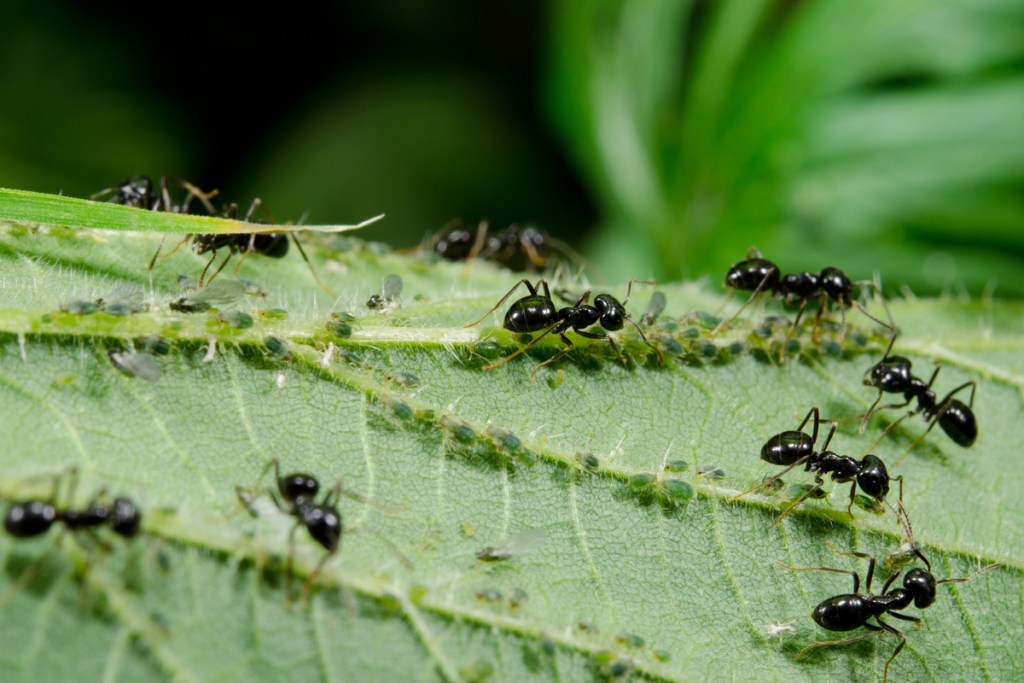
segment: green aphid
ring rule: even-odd
[[[266,349],[274,358],[281,360],[290,360],[292,356],[288,343],[280,338],[273,336],[267,336],[263,342]]]
[[[687,502],[692,499],[694,492],[692,486],[688,483],[684,481],[676,479],[670,479],[662,483],[662,487],[669,498],[678,502],[683,503]]]
[[[236,309],[231,309],[220,313],[218,317],[221,321],[236,329],[247,329],[252,327],[254,323],[253,317],[247,313]]]
[[[591,471],[597,470],[600,466],[599,459],[593,454],[588,452],[586,453],[581,452],[576,454],[575,457],[584,469]]]
[[[680,459],[676,459],[665,462],[664,471],[677,473],[685,471],[688,467],[688,463],[684,460]]]
[[[496,589],[488,588],[479,590],[474,593],[474,597],[478,600],[484,602],[496,603],[503,601],[504,597],[503,593]]]
[[[711,465],[706,465],[699,468],[697,472],[697,476],[707,479],[714,480],[720,480],[725,478],[725,471],[719,467]]]
[[[657,479],[655,475],[647,473],[639,473],[630,476],[629,483],[630,488],[634,490],[642,490],[651,486]]]
[[[634,648],[641,648],[645,646],[645,641],[642,637],[635,634],[625,633],[620,633],[615,635],[615,640],[619,643]]]
[[[281,308],[272,308],[261,311],[261,316],[268,320],[284,320],[288,318],[288,310]]]
[[[69,302],[60,306],[61,310],[72,315],[90,315],[96,313],[99,307],[92,301],[77,300]]]

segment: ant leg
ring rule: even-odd
[[[162,247],[166,238],[166,234],[162,236],[160,243],[149,264],[148,271],[152,271],[158,258],[162,260],[169,258],[177,252],[183,244],[187,243],[193,236],[193,234],[186,234],[184,238],[177,243],[167,254],[160,255]]]
[[[579,335],[586,338],[598,340],[607,340],[612,349],[615,353],[619,361],[626,365],[627,362],[620,352],[613,338],[608,334],[601,334],[589,332],[582,330],[574,329],[574,332]]]
[[[796,317],[780,349],[779,356],[779,362],[780,364],[784,363],[786,350],[793,335],[806,308],[807,301],[805,298],[801,303]],[[816,316],[815,329],[817,326],[817,322],[818,318]]]
[[[823,445],[820,450],[820,452],[826,451],[838,427],[838,423],[832,420],[830,430],[827,436]]]
[[[316,270],[307,255],[296,235],[293,233],[291,236],[294,244],[308,267],[314,279],[321,288],[333,299],[339,299],[338,294],[332,290],[329,286],[320,279]]]
[[[658,284],[656,281],[652,281],[636,279],[629,279],[627,286],[627,293],[625,299],[621,302],[623,307],[627,304],[630,298],[631,294],[631,289],[634,283],[644,284],[649,285],[655,286]]]
[[[941,407],[938,413],[940,413],[947,409],[950,402],[954,395],[963,390],[969,386],[971,387],[971,394],[968,406],[973,409],[973,401],[975,396],[976,386],[976,381],[973,380],[966,382],[949,392],[939,403]]]
[[[859,593],[859,589],[860,581],[858,573],[854,571],[828,567],[794,567],[777,561],[773,564],[782,568],[793,571],[822,571],[836,573],[848,574],[852,576],[854,580],[854,588],[853,593]]]
[[[478,324],[496,310],[517,290],[520,285],[525,284],[531,296],[537,296],[537,287],[543,285],[546,295],[550,298],[547,287],[547,282],[542,278],[537,281],[537,285],[531,284],[528,278],[523,278],[514,285],[493,307],[477,320],[464,326],[466,328],[474,326]]]
[[[851,486],[847,511],[851,518],[855,518],[852,512],[852,507],[855,503],[857,484],[855,479],[851,484]]]
[[[565,343],[566,347],[547,360],[537,365],[531,373],[530,378],[531,384],[534,383],[536,373],[544,366],[556,361],[571,351],[575,348],[571,341],[566,337],[564,333],[559,333],[560,338]]]
[[[173,177],[163,176],[161,179],[161,192],[165,207],[165,211],[172,211],[168,184],[174,184],[188,192],[186,198],[181,207],[181,213],[188,213],[189,205],[193,197],[197,198],[203,204],[204,208],[209,214],[213,215],[218,213],[209,200],[220,192],[216,189],[206,193],[191,183],[182,179]]]
[[[227,256],[206,282],[207,285],[210,284],[223,269],[233,256],[233,252],[229,249]],[[204,277],[208,269],[215,259],[217,253],[214,253],[207,265],[202,272],[199,282],[200,286],[203,286]],[[247,254],[243,251],[242,258]]]
[[[927,429],[908,446],[908,447],[892,464],[893,466],[900,464],[909,454],[913,449],[925,439],[928,434],[938,423],[938,419],[942,412],[938,412],[929,420]],[[903,417],[906,417],[915,413],[909,413]],[[886,432],[890,431],[887,427]]]
[[[883,683],[887,683],[888,669],[891,663],[902,650],[906,644],[906,636],[900,631],[882,621],[880,616],[875,617],[876,622],[882,626],[885,631],[892,633],[900,639],[900,642],[892,654],[886,662],[883,672]],[[905,617],[901,615],[897,618],[902,618],[909,621],[920,623],[920,620],[912,617]]]
[[[300,592],[300,607],[305,608],[307,604],[307,595],[315,579],[329,560],[332,558],[335,553],[328,551],[307,577]]]
[[[301,523],[297,521],[292,527],[289,533],[288,540],[288,556],[286,566],[286,609],[290,609],[292,597],[292,589],[294,573],[294,567],[293,567],[295,548],[295,534]]]
[[[849,303],[856,308],[867,317],[883,327],[889,330],[894,338],[897,333],[895,323],[887,302],[882,294],[881,288],[878,282],[871,280],[866,280],[853,283],[861,287],[871,287],[877,297],[881,301],[889,322],[887,323],[874,316],[856,299],[850,299]]]
[[[884,630],[871,624],[865,623],[863,626],[870,632],[851,637],[842,639],[817,642],[805,647],[797,653],[796,657],[800,658],[807,652],[813,649],[825,646],[840,645],[856,642],[876,637],[885,632]]]
[[[873,577],[876,564],[875,558],[869,554],[857,551],[839,551],[827,540],[826,544],[832,552],[838,555],[855,557],[869,560],[869,567],[865,584],[867,592],[870,592]],[[859,592],[857,584],[855,583],[854,593]]]
[[[798,460],[770,478],[764,480],[755,486],[744,491],[730,498],[725,501],[730,503],[756,490],[769,485],[783,476],[793,469],[803,464],[810,459],[806,456]]]
[[[796,431],[801,431],[802,433],[804,427],[813,415],[814,420],[812,431],[812,443],[816,443],[817,439],[819,423],[819,408],[815,405],[808,413],[798,427]]]
[[[782,511],[774,526],[775,528],[779,527],[783,519],[792,511],[801,505],[806,500],[817,492],[822,490],[822,486],[824,482],[819,473],[815,478],[816,484],[807,491],[791,505]]]
[[[630,316],[626,315],[624,318],[634,326],[644,343],[655,352],[658,357],[660,364],[664,365],[665,361],[664,357],[661,351],[649,341],[641,328]],[[645,281],[637,281],[640,282],[647,282]],[[627,295],[627,301],[628,299],[628,293]]]
[[[488,370],[503,364],[522,353],[534,345],[554,330],[559,325],[556,323],[542,332],[542,333],[513,353],[499,360],[484,366],[481,369]],[[552,361],[549,359],[548,363]]]
[[[979,569],[966,577],[960,578],[948,578],[937,581],[936,584],[949,583],[962,583],[970,581],[982,574],[992,569],[1002,566],[1002,563],[994,563]]]
[[[765,291],[765,287],[770,275],[766,275],[754,290],[749,298],[735,314],[729,318],[723,321],[710,332],[708,336],[715,336],[722,328],[727,326],[740,315],[747,306],[760,294]]]

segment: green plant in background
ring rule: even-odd
[[[688,0],[556,1],[552,3],[551,58],[546,101],[577,164],[605,217],[595,261],[620,278],[648,272],[653,262],[661,277],[710,273],[716,279],[754,243],[793,271],[834,263],[857,275],[901,273],[900,283],[931,291],[964,283],[973,293],[997,284],[999,292],[1021,295],[1024,248],[1024,72],[1024,6],[1011,0],[928,0],[849,2],[844,0],[693,2]]]
[[[135,499],[143,510],[142,534],[132,542],[98,546],[84,538],[19,540],[0,533],[0,669],[5,680],[394,680],[491,681],[617,679],[633,674],[656,680],[876,680],[896,643],[887,638],[794,658],[800,648],[828,637],[808,616],[821,599],[849,590],[848,577],[787,572],[773,563],[865,569],[830,553],[824,541],[885,557],[898,552],[903,534],[891,515],[859,505],[847,516],[845,485],[829,500],[807,503],[774,529],[779,509],[809,477],[794,471],[780,491],[724,502],[766,474],[757,452],[768,435],[793,428],[813,403],[831,418],[858,413],[875,397],[861,377],[886,344],[860,320],[842,343],[796,335],[806,354],[778,367],[772,345],[741,319],[725,337],[709,339],[710,320],[690,313],[717,307],[722,295],[693,285],[664,285],[669,308],[648,334],[668,358],[663,367],[632,332],[621,338],[630,365],[619,363],[605,342],[574,339],[580,349],[528,382],[533,366],[561,348],[556,338],[489,372],[480,368],[523,342],[496,327],[463,328],[503,295],[515,276],[480,262],[468,267],[384,252],[349,238],[307,237],[307,248],[319,273],[342,299],[326,303],[301,258],[247,258],[240,274],[253,282],[205,313],[179,314],[167,305],[181,297],[177,276],[198,274],[206,260],[184,250],[155,267],[151,295],[146,267],[157,240],[134,231],[151,217],[178,233],[207,230],[211,220],[6,192],[0,199],[0,215],[31,224],[94,225],[105,221],[119,233],[3,224],[0,236],[4,297],[0,312],[0,422],[10,445],[0,453],[0,492],[6,500],[47,496],[50,477],[76,464],[81,474],[77,506],[101,488]],[[965,585],[943,586],[891,671],[894,680],[1009,680],[1019,664],[1024,527],[1010,522],[1021,516],[1024,467],[1016,455],[1024,377],[1019,305],[986,301],[896,301],[892,310],[903,331],[899,348],[921,369],[943,362],[942,387],[976,378],[980,437],[972,449],[959,449],[937,430],[899,466],[916,531],[938,578],[961,576],[992,560],[1005,565]],[[305,606],[286,607],[284,568],[292,520],[263,498],[245,515],[235,487],[251,487],[271,457],[281,458],[283,470],[310,472],[326,487],[337,478],[371,502],[341,500],[347,531]],[[402,306],[386,312],[367,312],[363,305],[393,273],[403,278]],[[925,427],[918,418],[905,421],[875,452],[891,461]],[[82,305],[133,287],[151,309],[99,310]],[[871,444],[884,418],[864,436],[849,422],[830,446],[852,455]],[[300,529],[294,555],[300,578],[316,567],[324,551]],[[641,311],[646,296],[634,290],[631,312]],[[22,578],[42,556],[39,576]]]

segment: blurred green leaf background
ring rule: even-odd
[[[879,272],[890,285],[907,284],[918,294],[948,290],[1024,296],[1024,4],[1015,0],[578,0],[426,3],[402,0],[367,3],[309,3],[282,11],[114,2],[101,4],[10,0],[0,27],[4,103],[0,116],[0,186],[86,196],[133,173],[182,176],[242,204],[258,194],[278,218],[341,223],[385,211],[389,217],[366,236],[411,247],[454,217],[502,224],[531,221],[582,250],[607,278],[721,276],[754,244],[789,272],[837,264],[856,278]]]

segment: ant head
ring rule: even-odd
[[[881,459],[872,454],[868,454],[860,461],[861,469],[857,476],[857,484],[864,493],[874,498],[879,499],[883,498],[888,494],[890,481],[885,464]]]
[[[826,267],[821,272],[819,276],[819,284],[829,298],[835,301],[841,301],[846,303],[850,303],[852,292],[852,282],[848,276],[842,271],[833,267]]]
[[[343,528],[340,512],[332,505],[307,505],[300,509],[301,522],[307,529],[312,538],[330,553],[337,552]]]
[[[778,285],[780,274],[779,267],[767,259],[759,258],[751,258],[736,264],[728,271],[725,284],[729,287],[746,291],[752,291],[760,287],[764,291],[771,291]]]
[[[219,235],[215,234],[196,234],[192,239],[192,245],[193,251],[197,254],[202,254],[212,250],[216,250],[218,242]]]
[[[311,475],[299,473],[294,473],[278,479],[278,488],[281,495],[284,499],[294,504],[301,504],[302,502],[314,500],[319,491],[319,483],[317,479]]]
[[[126,206],[149,209],[154,198],[152,181],[145,175],[133,175],[121,182],[118,186],[116,192],[116,203]]]
[[[884,392],[903,392],[909,388],[913,379],[911,372],[911,361],[905,357],[897,356],[888,356],[867,371],[863,384],[876,387]]]
[[[906,590],[914,596],[914,603],[917,608],[921,609],[929,607],[935,601],[937,581],[929,570],[921,568],[914,568],[907,572],[903,580],[903,585]]]
[[[126,538],[131,538],[137,535],[140,527],[141,517],[141,513],[131,499],[123,498],[116,498],[112,507],[112,511],[110,521],[111,528],[118,534]]]
[[[39,500],[13,504],[8,511],[4,521],[5,530],[13,536],[25,538],[40,535],[48,531],[56,519],[56,509],[50,504]]]
[[[601,294],[594,298],[594,305],[600,312],[600,324],[605,330],[614,331],[622,329],[626,318],[626,311],[620,302],[613,297],[607,294]]]

